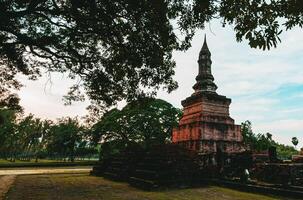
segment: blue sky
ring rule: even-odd
[[[264,51],[257,49],[251,49],[245,40],[241,43],[236,42],[235,35],[230,25],[223,29],[217,21],[207,25],[205,30],[199,31],[192,42],[192,46],[187,52],[174,52],[174,58],[177,65],[175,78],[179,84],[179,88],[170,94],[163,91],[159,91],[158,97],[166,100],[175,106],[181,108],[180,102],[193,93],[192,89],[198,70],[197,58],[203,43],[205,32],[207,35],[207,40],[209,48],[212,54],[212,69],[218,89],[217,92],[233,99],[230,108],[231,117],[235,118],[237,125],[246,120],[252,121],[254,131],[264,133],[269,132],[273,134],[274,139],[282,143],[291,144],[291,137],[295,136],[299,138],[300,142],[298,146],[303,147],[303,44],[302,29],[297,28],[287,32],[283,32],[281,36],[282,43],[278,44],[278,47],[269,51]],[[24,106],[27,113],[32,113],[39,117],[54,119],[64,116],[80,116],[86,113],[85,108],[88,103],[76,103],[71,106],[64,106],[61,100],[67,89],[73,83],[63,75],[59,74],[52,74],[51,77],[45,76],[38,81],[33,82],[22,79],[26,86],[19,93],[21,97],[21,104]]]

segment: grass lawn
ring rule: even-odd
[[[62,162],[68,163],[71,161],[56,160],[42,159],[38,159],[38,162],[35,162],[35,159],[30,159],[32,160],[28,161],[15,160],[15,162],[11,162],[7,160],[1,159],[0,160],[0,164],[6,164],[21,163],[50,163],[57,162],[55,163]],[[93,161],[95,160],[76,160],[73,162],[82,162]]]
[[[288,199],[241,192],[234,190],[218,187],[211,186],[189,189],[174,189],[162,191],[156,191],[150,192],[144,191],[131,187],[127,183],[115,182],[98,177],[90,176],[86,173],[80,173],[78,174],[64,174],[42,175],[25,175],[17,176],[16,180],[7,194],[5,199],[12,200],[30,199],[33,200],[51,200],[55,199],[74,200],[131,200],[210,200],[257,200],[259,199],[266,200]]]
[[[53,160],[49,160],[43,159],[37,161],[36,163],[34,159],[30,161],[24,161],[16,160],[15,162],[11,162],[6,160],[0,159],[0,168],[20,167],[54,167],[67,166],[86,165],[92,165],[96,164],[97,161],[89,160],[79,160],[73,162],[67,161]]]

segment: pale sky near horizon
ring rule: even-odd
[[[281,36],[282,43],[279,43],[277,48],[274,48],[269,51],[264,51],[257,49],[253,49],[248,46],[247,41],[240,43],[236,42],[235,34],[231,26],[227,26],[223,29],[218,22],[214,22],[206,26],[205,30],[198,31],[192,42],[192,46],[187,52],[175,52],[173,57],[177,64],[175,79],[179,84],[179,88],[170,94],[163,91],[159,92],[158,97],[163,99],[169,102],[175,106],[181,108],[180,101],[191,95],[193,91],[192,87],[195,82],[195,77],[198,71],[198,66],[197,61],[199,52],[204,40],[204,33],[206,33],[208,46],[212,54],[212,70],[218,89],[218,94],[224,95],[232,99],[230,110],[231,117],[239,124],[247,119],[252,122],[253,130],[257,133],[264,133],[269,132],[273,134],[274,139],[281,143],[287,144],[291,144],[291,138],[295,136],[299,139],[299,147],[303,147],[303,38],[302,29],[297,28],[287,32],[283,32]],[[60,74],[53,74],[50,80],[46,75],[37,81],[21,81],[26,85],[19,93],[21,100],[21,104],[25,109],[25,113],[32,113],[37,117],[53,119],[65,116],[82,116],[86,114],[85,108],[88,103],[76,103],[71,106],[63,106],[62,96],[66,93],[68,87],[72,82]]]

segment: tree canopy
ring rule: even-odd
[[[273,140],[272,135],[273,134],[268,133],[264,134],[260,133],[257,134],[253,133],[252,129],[252,125],[250,121],[246,121],[241,124],[241,131],[243,136],[244,144],[248,146],[252,151],[257,152],[267,151],[272,146],[276,147],[277,151],[278,157],[282,159],[291,159],[291,156],[299,153],[294,147],[282,144],[279,143]]]
[[[95,142],[100,142],[104,144],[109,143],[115,144],[116,148],[122,149],[128,145],[135,143],[143,147],[143,148],[159,144],[163,144],[170,141],[171,137],[172,128],[178,126],[178,121],[182,113],[181,110],[174,107],[169,103],[160,99],[144,98],[128,103],[122,110],[114,109],[107,112],[102,118],[102,119],[93,126],[91,132]]]
[[[71,161],[73,161],[75,156],[76,147],[84,140],[84,134],[83,134],[85,130],[83,126],[80,125],[78,120],[77,119],[67,118],[63,118],[58,121],[57,125],[51,127],[50,130],[50,134],[48,142],[48,151],[58,155],[65,155],[69,157]]]
[[[71,162],[76,158],[89,158],[94,155],[96,155],[98,151],[96,145],[92,144],[87,135],[87,127],[81,124],[78,118],[69,118],[69,117],[58,119],[57,121],[43,120],[35,117],[31,114],[24,116],[12,109],[7,108],[5,109],[0,106],[0,115],[2,119],[2,123],[0,125],[0,159],[3,158],[15,161],[15,159],[26,160],[34,159],[37,161],[42,158],[54,159],[62,159],[66,160],[68,158]]]
[[[299,142],[298,138],[297,137],[293,137],[292,140],[292,144],[295,146],[297,146]]]
[[[223,26],[233,25],[237,41],[248,40],[251,47],[264,49],[276,46],[283,28],[290,29],[296,26],[302,27],[303,21],[303,2],[298,0],[174,0],[121,0],[117,1],[103,0],[1,0],[0,5],[0,63],[1,83],[16,84],[16,74],[20,72],[32,78],[36,78],[42,69],[52,72],[67,72],[71,78],[80,78],[79,82],[72,86],[66,97],[67,101],[84,100],[80,88],[84,88],[86,94],[94,102],[100,104],[111,105],[122,99],[132,100],[144,93],[153,94],[160,88],[164,88],[169,92],[177,88],[177,84],[173,79],[175,63],[172,58],[172,51],[177,50],[185,50],[190,47],[190,43],[197,29],[203,29],[205,25],[213,19],[220,18]]]

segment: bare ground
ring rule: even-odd
[[[14,175],[7,175],[5,176],[0,176],[0,200],[4,199],[5,195],[8,191],[10,187],[13,183],[15,180],[16,176]]]
[[[35,174],[51,174],[70,173],[75,173],[84,172],[88,172],[93,168],[84,166],[82,167],[73,167],[51,168],[20,168],[0,169],[0,176],[3,175],[18,175]]]

